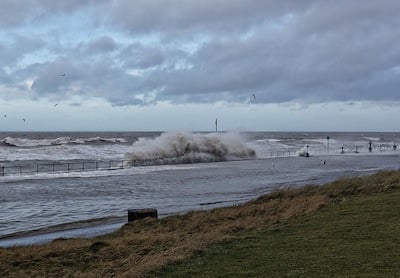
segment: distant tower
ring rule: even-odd
[[[215,131],[217,134],[218,130],[218,120],[216,117],[215,122]]]

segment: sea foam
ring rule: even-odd
[[[87,138],[73,138],[68,136],[66,137],[61,137],[50,139],[51,138],[41,139],[29,139],[23,138],[7,137],[1,140],[0,139],[0,144],[8,146],[21,147],[31,147],[50,146],[72,144],[83,144],[106,143],[123,143],[127,141],[122,138],[104,138],[99,136]]]
[[[235,160],[255,158],[256,154],[254,150],[246,145],[241,135],[237,133],[229,133],[209,134],[178,132],[180,133],[162,133],[159,137],[153,138],[141,138],[133,144],[133,150],[125,154],[125,159],[129,161],[133,165],[153,165],[176,164],[207,162],[214,162],[230,160]]]

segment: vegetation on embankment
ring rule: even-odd
[[[146,219],[129,223],[116,233],[91,239],[57,240],[46,245],[0,249],[0,273],[1,277],[42,276],[76,276],[95,277],[122,276],[128,277],[151,276],[187,277],[192,276],[227,277],[238,276],[249,277],[266,275],[271,276],[375,276],[395,276],[400,268],[399,248],[400,244],[400,171],[388,171],[361,178],[345,178],[323,186],[306,186],[301,188],[280,190],[240,206],[195,212],[180,216],[174,216],[159,220]]]

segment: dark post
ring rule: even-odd
[[[128,222],[132,222],[132,221],[149,217],[157,219],[158,217],[157,209],[149,208],[145,209],[128,209]]]
[[[369,141],[369,149],[368,147],[369,152],[372,152],[372,141]]]
[[[307,147],[306,157],[307,157],[311,156],[309,154],[309,145],[305,146]]]
[[[327,151],[329,154],[329,141],[330,137],[328,135],[326,139],[327,139]]]

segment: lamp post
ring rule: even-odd
[[[326,137],[327,141],[327,151],[329,154],[329,141],[330,137],[328,136]]]

